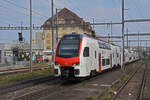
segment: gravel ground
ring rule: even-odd
[[[138,94],[142,79],[143,73],[145,68],[145,64],[140,65],[142,66],[136,66],[141,68],[137,71],[137,72],[133,77],[123,89],[120,94],[119,94],[115,100],[137,100],[137,98]]]
[[[143,96],[144,99],[142,100],[150,100],[150,71],[149,71],[147,77],[146,83],[145,85],[144,98]],[[150,62],[148,65],[149,70],[150,70]]]
[[[26,87],[22,89],[11,92],[1,95],[0,96],[0,100],[13,100],[13,99],[22,95],[23,95],[34,92],[35,91],[42,90],[40,89],[52,88],[50,89],[55,90],[59,84],[60,82],[60,80],[56,79],[55,81],[53,80],[46,81],[45,83],[40,83],[42,84],[36,83],[31,85],[33,86]]]
[[[11,66],[2,66],[0,67],[0,71],[3,70],[1,71],[5,70],[14,69],[25,68],[24,66],[26,65],[13,65]]]
[[[62,82],[61,80],[57,79],[53,81],[50,81],[45,83],[39,84],[35,84],[34,86],[25,88],[20,90],[19,90],[9,93],[2,95],[0,95],[0,100],[11,100],[15,97],[16,97],[30,93],[35,93],[34,95],[36,95],[35,98],[29,99],[30,100],[92,100],[97,98],[101,98],[101,96],[105,93],[107,89],[111,87],[113,83],[114,83],[121,78],[122,74],[123,76],[121,69],[115,69],[108,72],[101,73],[101,74],[88,80],[85,80],[81,82]],[[139,63],[140,62],[136,62],[127,66],[127,72],[130,73]],[[45,89],[49,89],[49,92],[45,95],[38,93],[35,92],[43,90]],[[39,98],[40,97],[42,98]]]
[[[56,94],[50,95],[40,100],[90,100],[97,99],[101,98],[101,97],[107,89],[111,87],[113,83],[117,82],[121,77],[123,75],[121,70],[119,69],[114,69],[114,70],[100,74],[100,75],[87,81],[88,82],[83,82],[79,84],[74,87],[64,91],[58,92]],[[134,65],[135,67],[135,63],[133,64],[128,65],[128,67],[132,67]],[[128,71],[130,72],[129,69]]]

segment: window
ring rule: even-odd
[[[47,46],[46,50],[47,49],[51,49],[50,46]]]
[[[48,21],[47,24],[48,25],[52,24]]]
[[[74,24],[75,23],[73,19],[71,22],[71,24]]]
[[[46,44],[50,44],[50,40],[45,41],[48,43]]]
[[[105,66],[105,59],[102,59],[102,66]]]
[[[48,38],[50,38],[50,34],[48,32],[46,36]]]
[[[117,53],[117,59],[119,57],[119,53]]]
[[[58,48],[56,54],[58,57],[68,58],[75,57],[79,56],[80,42],[81,38],[80,35],[66,35],[64,36],[63,36],[62,40],[61,38],[59,45],[58,43]]]
[[[106,65],[109,65],[110,64],[110,60],[108,59],[106,59]]]
[[[83,56],[85,57],[89,57],[89,47],[85,47],[84,49]]]
[[[62,24],[65,24],[66,23],[64,19],[62,22]]]
[[[99,43],[98,41],[99,47],[99,48],[111,50],[111,46],[108,44],[104,42],[100,41]]]

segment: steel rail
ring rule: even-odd
[[[0,87],[0,91],[1,89],[0,94],[2,95],[3,94],[7,94],[7,93],[22,89],[26,87],[30,87],[36,85],[34,84],[39,84],[44,83],[48,81],[48,82],[51,81],[56,80],[56,78],[52,75],[47,75],[45,76],[41,76],[36,78],[28,79],[13,83],[8,84],[1,86]]]
[[[29,68],[24,68],[20,69],[6,70],[8,71],[4,70],[6,71],[0,71],[0,76],[12,75],[13,74],[24,73],[29,71]],[[48,69],[47,65],[46,67],[37,67],[33,68],[33,71],[36,71],[44,69]]]
[[[142,100],[143,99],[143,95],[146,82],[146,78],[148,73],[147,66],[146,66],[144,70],[144,71],[142,79],[141,86],[140,86],[137,98],[137,100]]]
[[[135,75],[137,72],[141,67],[141,65],[144,63],[141,63],[134,73],[130,76],[128,80],[121,86],[121,89],[120,87],[116,94],[111,97],[110,100],[116,100],[116,99],[121,92],[124,88]]]
[[[27,69],[29,68],[26,67],[20,67],[22,68],[18,68],[6,69],[0,70],[0,72],[12,71],[16,70]],[[35,68],[47,68],[49,66],[40,66],[38,67],[32,67]]]

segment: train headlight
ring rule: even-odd
[[[79,63],[74,63],[73,66],[79,66],[81,64]]]

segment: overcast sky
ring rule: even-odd
[[[123,0],[54,0],[54,4],[55,8],[60,8],[60,9],[65,7],[71,10],[81,17],[86,21],[92,22],[92,18],[94,18],[96,23],[97,22],[112,22],[110,21],[117,22],[121,22],[121,1]],[[31,0],[0,0],[0,26],[8,26],[9,24],[12,26],[19,26],[22,21],[24,26],[29,26],[29,1]],[[125,19],[131,19],[146,18],[150,18],[150,11],[149,13],[150,7],[150,0],[125,0],[125,6],[128,10],[125,11]],[[35,24],[35,26],[41,26],[51,15],[50,4],[50,0],[32,0],[33,4],[33,24]],[[131,23],[125,24],[125,29],[128,28],[130,33],[146,32],[150,32],[150,26],[149,22],[144,22],[146,23]],[[19,31],[0,31],[0,43],[8,42],[10,43],[18,38],[17,33]],[[103,35],[107,35],[110,31],[110,26],[104,25],[106,26],[96,26],[95,29],[97,34]],[[113,25],[113,35],[121,35],[121,26],[119,25]],[[29,31],[24,31],[24,34],[23,34],[27,41],[29,38]],[[149,37],[142,37],[139,39],[149,39]],[[137,39],[137,37],[133,37],[129,39]],[[34,35],[36,31],[33,31]],[[131,43],[135,45],[137,44],[133,43]],[[145,43],[141,44],[144,45]]]

